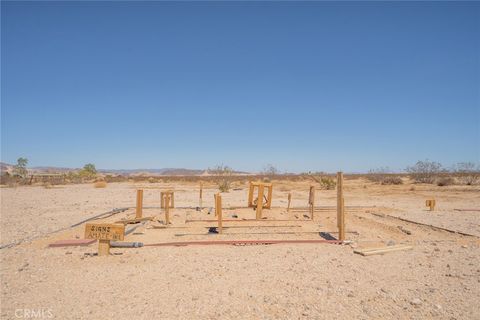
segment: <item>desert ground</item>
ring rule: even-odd
[[[28,186],[1,189],[1,319],[35,318],[76,319],[424,319],[480,319],[480,186],[444,186],[406,183],[394,186],[374,184],[362,178],[347,179],[344,185],[347,243],[288,243],[264,245],[220,245],[152,246],[159,243],[208,240],[322,239],[320,231],[337,238],[335,190],[316,190],[313,221],[306,210],[310,181],[273,181],[273,209],[265,209],[263,221],[240,221],[255,217],[255,211],[247,207],[248,183],[236,183],[229,192],[222,193],[224,225],[223,234],[208,234],[208,227],[214,227],[214,195],[219,189],[213,184],[204,183],[202,211],[198,211],[199,201],[199,184],[192,182],[150,183],[109,183],[106,188],[94,188],[91,183],[50,187]],[[48,245],[58,240],[83,239],[86,224],[70,227],[86,219],[115,208],[130,208],[123,212],[94,221],[114,222],[135,216],[136,188],[144,188],[143,215],[153,220],[125,226],[134,229],[124,240],[142,242],[145,246],[138,248],[111,248],[111,256],[96,256],[97,245],[52,248]],[[369,256],[353,253],[356,248],[410,244],[413,249]],[[165,226],[164,212],[160,208],[160,190],[174,190],[175,208],[170,209],[171,225]],[[430,212],[425,206],[426,199],[436,199],[436,209]],[[291,211],[286,210],[288,193],[292,194]]]

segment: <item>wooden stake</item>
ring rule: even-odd
[[[264,187],[263,185],[259,185],[258,188],[258,195],[256,211],[256,219],[258,220],[262,219],[263,200],[264,194]]]
[[[202,209],[202,205],[203,193],[203,185],[204,184],[200,183],[199,199],[199,208]]]
[[[272,208],[271,207],[273,192],[273,184],[271,184],[267,187],[268,191],[267,198],[267,203],[266,208],[268,209]]]
[[[291,193],[288,193],[288,201],[287,212],[291,211],[290,210],[291,198]]]
[[[338,171],[337,176],[337,224],[339,231],[339,240],[344,242],[345,238],[345,225],[344,208],[343,187],[343,173]]]
[[[99,256],[108,256],[110,253],[110,240],[99,240],[98,253]]]
[[[215,211],[215,217],[217,216],[218,212],[216,207],[217,205],[217,198],[218,194],[214,194]]]
[[[170,223],[169,211],[170,207],[169,202],[170,204],[170,195],[169,193],[165,193],[164,197],[164,201],[165,219],[166,225],[169,225]]]
[[[142,189],[138,189],[137,191],[136,206],[136,217],[137,219],[142,218],[143,200],[143,191]]]
[[[253,193],[254,189],[253,184],[250,180],[249,184],[249,188],[248,203],[248,207],[253,207]]]
[[[215,199],[215,208],[216,214],[218,218],[218,232],[221,233],[223,232],[222,213],[222,204],[221,195],[219,194],[218,193]]]
[[[312,220],[313,220],[314,211],[315,195],[315,188],[314,186],[310,186],[309,195],[309,200],[310,212]]]

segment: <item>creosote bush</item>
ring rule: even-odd
[[[443,177],[439,179],[438,178],[437,185],[440,186],[445,186],[454,185],[455,183],[455,179],[451,177]]]
[[[233,170],[229,167],[222,164],[223,165],[218,165],[212,169],[207,170],[216,177],[216,182],[218,187],[221,192],[227,192],[230,190],[232,182],[233,176]]]
[[[428,159],[424,161],[418,161],[414,166],[407,167],[406,171],[410,174],[411,177],[415,182],[432,184],[436,181],[439,174],[443,171],[442,166],[439,162],[429,161]]]
[[[403,180],[400,177],[396,176],[385,176],[381,182],[382,185],[399,185],[403,184]]]
[[[333,178],[327,177],[324,177],[320,178],[320,187],[323,189],[328,190],[332,190],[336,188],[336,182]]]

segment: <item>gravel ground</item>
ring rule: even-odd
[[[415,186],[416,191],[410,191],[411,186],[379,186],[360,180],[346,180],[346,205],[373,207],[349,212],[347,216],[347,229],[356,232],[347,234],[353,245],[313,244],[290,244],[259,246],[219,246],[145,247],[137,249],[113,249],[110,258],[85,255],[96,252],[96,247],[45,248],[52,240],[83,237],[83,226],[48,235],[50,231],[65,227],[88,217],[117,207],[132,206],[135,202],[135,190],[127,183],[111,184],[105,189],[95,189],[90,185],[77,185],[60,188],[24,187],[1,190],[2,245],[23,241],[20,245],[1,249],[1,319],[32,318],[32,313],[39,318],[72,319],[260,319],[384,319],[388,318],[409,319],[480,319],[480,245],[478,237],[468,237],[400,221],[380,214],[403,216],[410,219],[473,233],[478,232],[480,213],[465,214],[453,211],[454,208],[480,208],[479,187],[453,187]],[[158,222],[148,223],[138,235],[130,235],[127,240],[148,242],[183,241],[194,239],[236,239],[273,238],[273,235],[255,235],[175,236],[180,232],[204,232],[204,226],[182,229],[185,217],[196,214],[187,210],[173,209],[178,229],[160,230],[149,229]],[[305,206],[308,195],[308,184],[278,182],[274,194],[274,206],[285,206],[287,192],[293,190],[294,206]],[[375,246],[390,242],[412,244],[413,250],[366,257],[353,254],[353,247]],[[155,185],[164,188],[175,188],[176,206],[197,206],[198,190],[192,183],[178,186]],[[331,230],[335,225],[335,212],[318,212],[314,222],[300,222],[299,230]],[[245,187],[223,195],[224,206],[246,205],[246,191]],[[335,191],[317,191],[316,200],[318,205],[335,205]],[[158,206],[158,190],[145,190],[145,206]],[[433,214],[424,210],[424,200],[429,197],[437,199],[438,209]],[[313,234],[276,235],[281,238],[320,238]],[[206,208],[212,204],[214,189],[204,190]],[[247,227],[247,230],[270,232],[265,228]],[[159,214],[155,209],[146,209],[144,215]],[[232,229],[225,232],[243,233],[244,228]],[[398,226],[411,231],[410,235],[405,234]],[[278,215],[285,215],[284,210],[278,209]],[[38,239],[26,241],[34,235]],[[209,219],[205,212],[201,216]]]

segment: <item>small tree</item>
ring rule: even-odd
[[[429,161],[428,159],[424,161],[419,161],[413,166],[407,167],[406,171],[410,174],[410,175],[416,182],[427,183],[434,183],[436,179],[438,174],[442,172],[442,166],[439,162]]]
[[[18,177],[25,178],[27,175],[28,171],[27,169],[28,159],[21,157],[17,159],[17,163],[14,167],[13,172],[14,176],[20,176]]]
[[[218,178],[216,178],[216,181],[220,191],[223,192],[227,192],[230,190],[232,181],[233,174],[233,170],[229,167],[222,164],[216,166],[212,169],[207,170]]]
[[[83,169],[80,170],[79,175],[83,178],[91,179],[96,177],[97,171],[94,164],[89,163],[85,165],[84,165]]]

